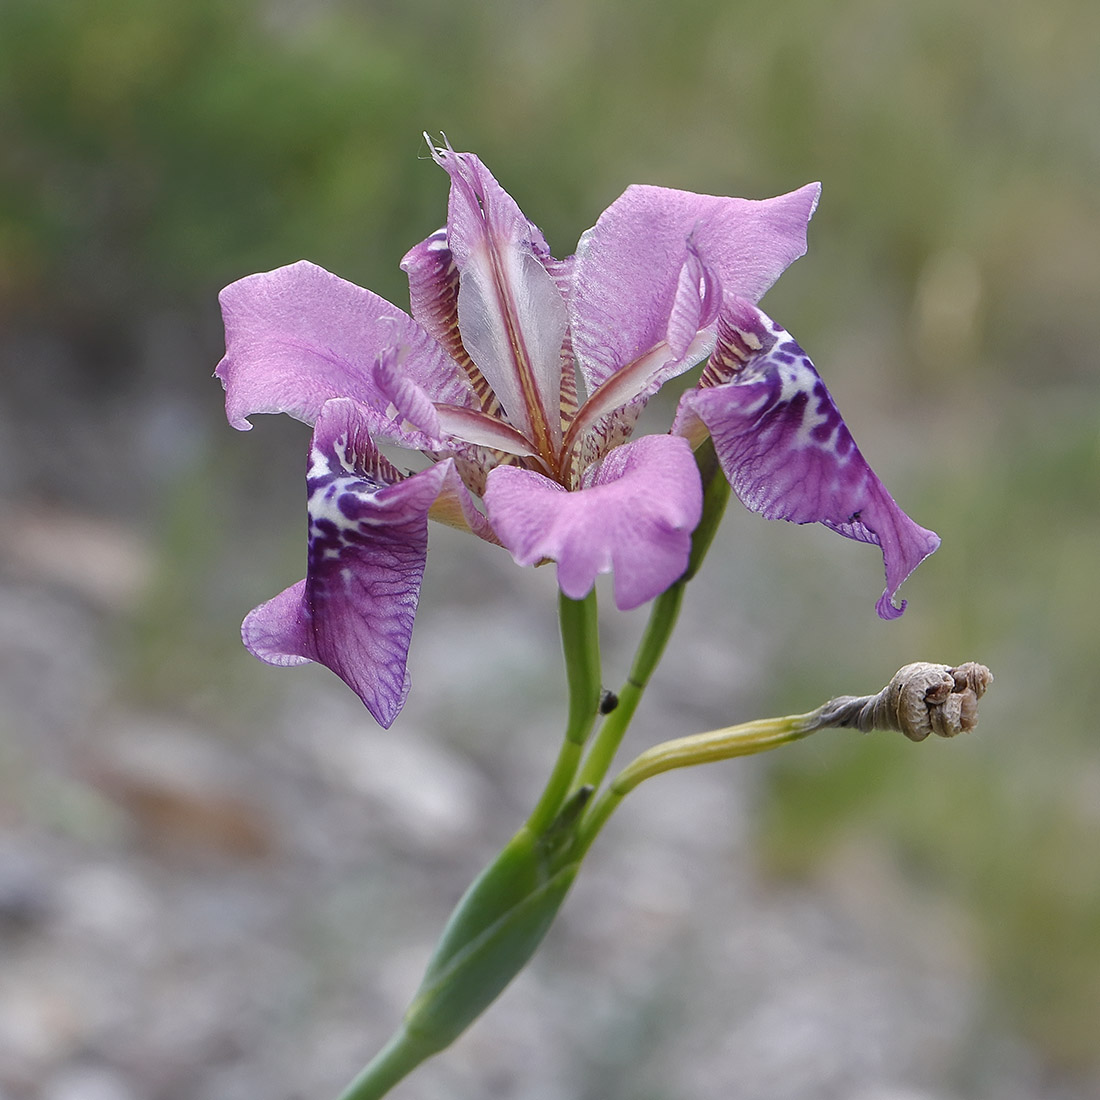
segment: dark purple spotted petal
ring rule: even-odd
[[[490,472],[485,498],[490,521],[500,540],[520,565],[533,565],[546,558],[557,562],[560,589],[571,598],[580,599],[590,591],[598,574],[614,572],[615,603],[622,611],[637,607],[663,592],[683,574],[689,561],[691,534],[701,517],[702,491],[698,470],[687,441],[674,436],[647,436],[617,448],[586,472],[579,490],[570,492],[536,472],[505,465]]]
[[[886,570],[886,588],[876,607],[883,619],[900,617],[906,605],[892,602],[899,586],[920,562],[939,546],[938,536],[914,523],[898,506],[866,462],[812,363],[790,335],[745,300],[731,302],[719,323],[718,346],[703,378],[718,383],[691,391],[682,398],[674,430],[692,439],[697,420],[709,431],[724,472],[744,505],[770,519],[785,519],[796,523],[819,522],[848,538],[881,546]]]
[[[400,711],[408,692],[407,657],[426,556],[428,514],[449,476],[457,483],[450,460],[404,479],[379,453],[368,436],[361,407],[349,399],[326,402],[316,422],[308,475],[309,542],[306,579],[251,612],[241,628],[246,646],[260,659],[279,666],[314,660],[329,667],[358,694],[379,724],[388,727]]]
[[[434,401],[479,408],[467,377],[433,337],[403,311],[378,296],[305,261],[245,278],[225,287],[220,297],[226,333],[226,353],[215,371],[226,389],[226,415],[234,428],[249,429],[248,415],[283,412],[312,425],[325,401],[337,397],[351,397],[373,410],[378,419],[373,429],[408,446],[420,447],[422,441],[407,438],[382,416],[388,400],[379,392],[372,377],[375,364],[384,353],[398,348],[402,353],[402,371]]]

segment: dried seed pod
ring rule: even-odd
[[[912,741],[923,741],[931,732],[946,738],[972,730],[978,722],[978,701],[994,678],[985,666],[970,661],[955,667],[917,661],[901,668],[882,692],[870,697],[840,697],[827,704],[822,717],[822,725],[857,728],[865,732],[875,729],[900,731]]]

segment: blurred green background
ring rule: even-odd
[[[943,547],[905,586],[911,609],[897,625],[873,622],[877,562],[829,535],[730,518],[718,548],[740,562],[709,588],[768,640],[770,674],[738,704],[753,713],[801,709],[839,692],[871,690],[906,660],[983,661],[998,677],[976,735],[948,746],[821,738],[762,763],[755,848],[762,872],[778,881],[827,882],[860,859],[891,868],[888,886],[902,906],[940,898],[961,918],[993,1020],[1032,1042],[1053,1074],[1100,1075],[1100,378],[1100,10],[1093,0],[879,0],[632,3],[628,0],[290,2],[7,0],[0,6],[0,370],[0,493],[10,504],[42,503],[138,525],[156,545],[151,580],[113,629],[120,696],[245,725],[270,682],[235,647],[240,614],[299,574],[301,432],[265,424],[245,440],[225,427],[212,371],[221,350],[216,291],[239,276],[306,257],[402,303],[401,254],[441,223],[446,180],[424,157],[423,129],[479,153],[561,255],[631,181],[761,198],[821,179],[824,193],[804,257],[764,303],[813,355],[868,457],[908,512],[943,536]]]

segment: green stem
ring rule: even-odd
[[[594,588],[584,599],[577,601],[559,593],[559,618],[569,695],[569,709],[565,738],[548,782],[527,822],[527,827],[535,837],[541,834],[553,823],[566,799],[581,759],[583,747],[597,719],[601,686],[601,673],[596,594]]]
[[[527,821],[526,826],[532,835],[542,835],[556,818],[569,792],[582,756],[582,745],[566,739],[560,748],[558,757],[548,782],[539,800]]]
[[[592,745],[575,788],[586,786],[597,788],[604,779],[653,673],[660,660],[677,620],[683,599],[685,584],[679,581],[654,600],[644,633],[629,674],[618,694],[618,703],[604,721]]]
[[[569,712],[566,739],[579,745],[583,745],[592,729],[598,713],[601,684],[601,673],[596,592],[594,587],[587,596],[580,600],[574,600],[559,592],[559,617],[569,694]]]
[[[614,785],[577,826],[589,792],[580,789],[601,784],[677,621],[686,583],[695,575],[715,531],[729,492],[708,439],[696,452],[704,489],[704,515],[695,533],[689,565],[683,577],[655,600],[630,673],[583,766],[579,782],[574,781],[600,710],[601,676],[596,591],[579,601],[560,595],[559,614],[569,696],[569,707],[565,738],[546,786],[526,824],[471,886],[452,915],[401,1028],[338,1100],[378,1100],[425,1059],[448,1046],[492,1001],[535,952],[568,891],[580,864],[572,853],[583,853],[628,787],[619,792]]]
[[[377,1100],[385,1095],[400,1081],[419,1065],[437,1052],[439,1048],[426,1042],[403,1027],[393,1035],[388,1043],[362,1071],[340,1096],[337,1100]]]

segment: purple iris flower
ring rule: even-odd
[[[250,613],[243,625],[244,644],[263,661],[284,666],[318,660],[346,680],[381,725],[390,726],[408,695],[407,655],[426,557],[429,516],[506,547],[521,565],[554,560],[562,592],[576,600],[589,593],[598,573],[614,573],[614,601],[624,611],[653,599],[683,575],[702,508],[702,485],[691,448],[710,433],[724,471],[745,506],[768,517],[817,523],[882,548],[888,583],[877,610],[886,619],[902,614],[892,599],[901,582],[940,541],[901,512],[861,455],[823,383],[799,346],[753,304],[806,248],[806,227],[818,200],[818,184],[767,200],[716,197],[651,186],[632,186],[604,212],[567,260],[554,260],[542,235],[476,156],[446,147],[431,152],[451,178],[447,225],[408,252],[402,263],[410,284],[411,314],[307,261],[244,278],[221,292],[227,351],[219,366],[230,424],[243,430],[254,412],[284,412],[314,426],[307,479],[309,528],[307,577]],[[639,413],[662,384],[707,359],[700,385],[683,394],[671,434],[629,439]],[[416,473],[399,472],[378,450],[383,442],[426,454],[432,463]]]

